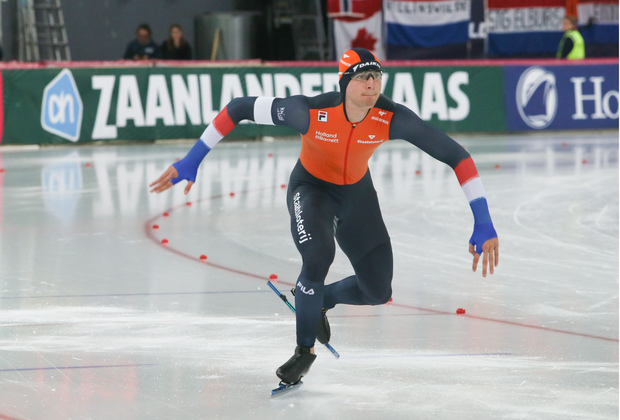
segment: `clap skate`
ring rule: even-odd
[[[303,347],[298,345],[295,350],[295,354],[285,363],[277,369],[276,374],[285,384],[295,384],[299,382],[304,375],[308,372],[316,357],[316,355],[311,353],[309,347]]]

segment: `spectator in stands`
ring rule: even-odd
[[[192,60],[192,53],[190,45],[184,36],[184,32],[180,24],[172,24],[170,27],[168,37],[161,45],[162,58],[170,60]]]
[[[577,18],[573,16],[566,16],[563,21],[563,29],[565,32],[560,42],[556,58],[578,59],[585,59],[585,44],[583,38],[577,29]]]
[[[160,51],[159,47],[152,39],[152,32],[150,26],[145,23],[138,25],[136,33],[136,39],[132,41],[127,45],[123,58],[131,60],[147,60],[149,59],[160,58]]]

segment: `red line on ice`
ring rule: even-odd
[[[478,320],[498,323],[515,326],[552,332],[607,341],[614,342],[619,342],[619,339],[563,330],[499,319],[491,318],[468,314],[457,316]],[[199,263],[230,272],[265,281],[270,280],[269,276],[256,274],[207,261],[203,262],[197,256],[191,255],[167,245],[164,249],[177,255]],[[153,234],[152,224],[157,220],[163,217],[163,211],[162,214],[153,217],[147,220],[144,225],[144,229],[146,236],[159,246],[161,247],[160,240]],[[443,315],[454,315],[453,312],[424,308],[409,305],[394,303],[389,303],[393,306],[436,314]],[[165,211],[172,216],[175,210],[186,208],[186,204],[182,204]],[[197,201],[211,200],[222,198],[224,194],[220,194],[198,200]],[[278,284],[282,284],[288,286],[293,286],[296,284],[278,280]],[[249,193],[255,191],[240,191],[240,193]]]

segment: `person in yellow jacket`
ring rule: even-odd
[[[576,59],[585,59],[585,46],[584,39],[577,29],[577,18],[573,16],[566,16],[563,21],[563,29],[565,32],[560,42],[556,58]]]

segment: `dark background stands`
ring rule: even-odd
[[[214,0],[114,0],[95,1],[91,0],[62,0],[62,8],[65,19],[71,51],[72,60],[118,60],[129,40],[134,38],[137,25],[142,22],[149,22],[153,32],[153,38],[160,43],[166,38],[170,24],[174,22],[181,24],[185,31],[185,36],[192,43],[194,39],[194,19],[196,15],[212,12],[228,12],[238,10],[264,10],[265,0],[232,0],[228,1]],[[17,10],[17,0],[1,1],[2,11],[3,43],[6,61],[17,59]]]

